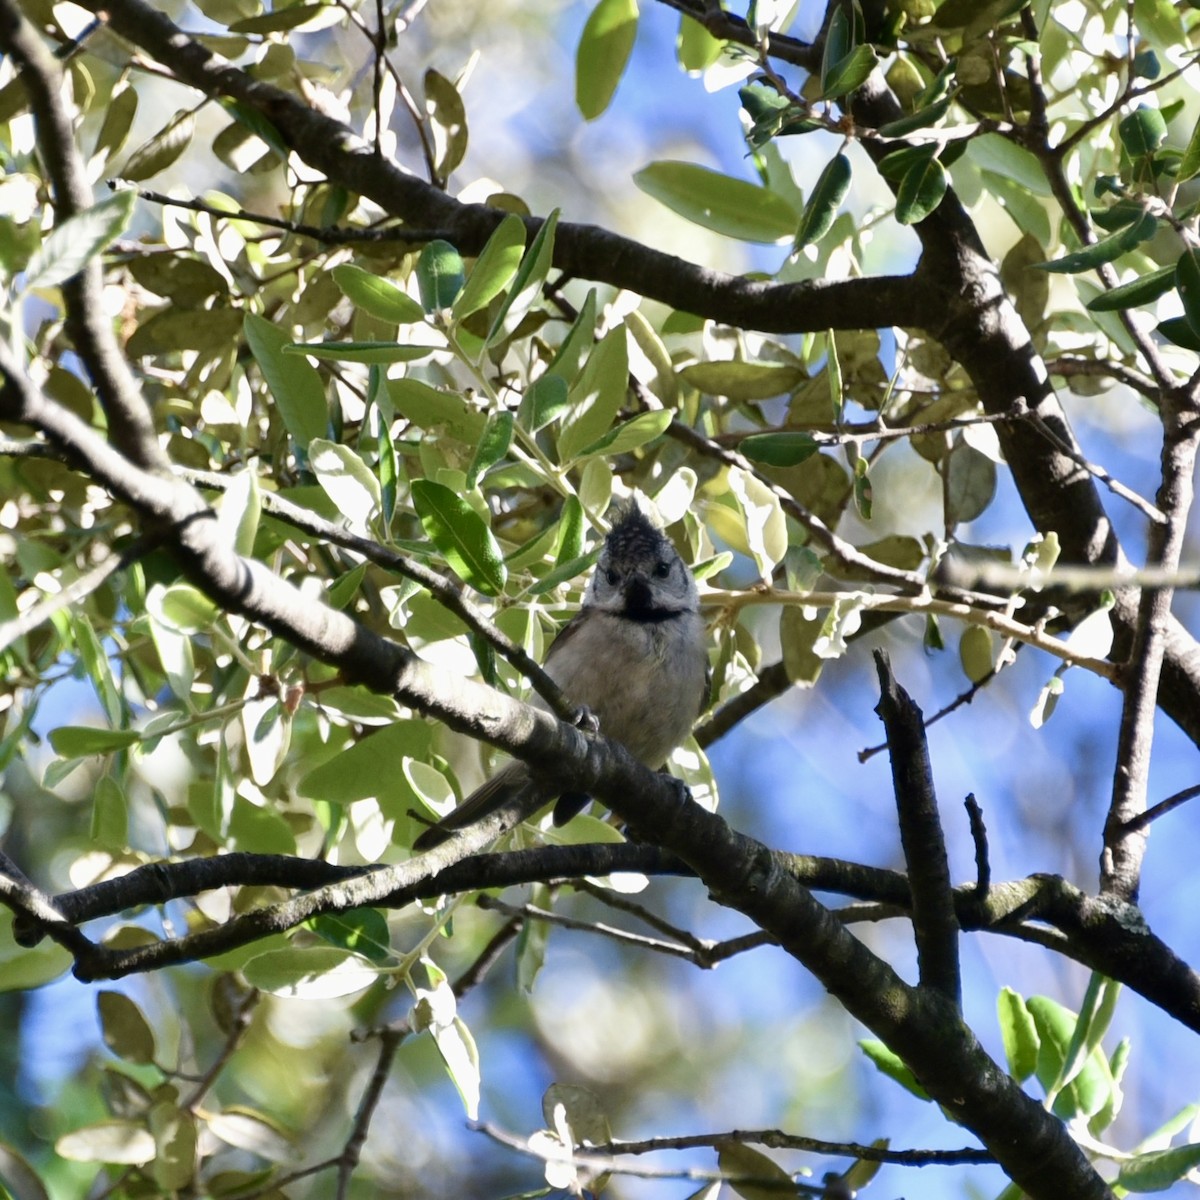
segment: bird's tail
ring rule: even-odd
[[[522,764],[512,763],[477,789],[456,808],[426,829],[414,840],[413,850],[421,853],[440,845],[455,833],[473,824],[511,802],[514,806],[514,824],[523,819],[543,803],[535,794],[532,779]]]

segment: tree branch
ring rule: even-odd
[[[894,678],[886,651],[876,649],[874,656],[882,695],[876,711],[884,722],[889,748],[901,839],[908,871],[921,986],[935,989],[957,1007],[961,1007],[961,983],[958,950],[958,925],[954,911],[950,871],[935,795],[922,712]]]
[[[62,284],[67,313],[67,326],[76,350],[88,369],[107,417],[111,439],[139,466],[165,469],[169,462],[159,445],[151,414],[116,342],[104,302],[100,260],[91,259],[78,275]],[[62,101],[64,78],[61,64],[22,15],[14,0],[0,0],[0,47],[23,67],[21,78],[30,98],[37,123],[39,146],[54,188],[57,207],[56,225],[92,207],[92,195],[75,141],[74,127]]]

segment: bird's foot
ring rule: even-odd
[[[575,711],[571,719],[571,723],[574,727],[587,734],[594,734],[599,732],[599,720],[593,711],[585,705],[581,705]]]

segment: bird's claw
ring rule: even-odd
[[[574,727],[587,734],[595,734],[599,732],[599,720],[593,711],[585,705],[581,705],[574,712],[571,722]]]

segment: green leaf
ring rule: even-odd
[[[774,244],[790,238],[797,227],[798,214],[783,197],[762,187],[691,163],[670,160],[652,163],[634,175],[634,182],[640,189],[692,223],[729,237],[746,241]]]
[[[477,447],[467,474],[467,487],[472,490],[481,476],[491,467],[502,460],[508,452],[513,437],[514,419],[510,412],[502,410],[494,413],[489,417],[482,436]]]
[[[1144,212],[1141,217],[1121,231],[1072,253],[1050,262],[1033,264],[1041,269],[1056,273],[1079,273],[1112,261],[1131,250],[1141,242],[1153,236],[1157,229],[1157,220],[1152,214]]]
[[[119,730],[85,727],[64,726],[50,732],[49,739],[52,747],[57,754],[65,758],[78,758],[98,754],[106,754],[125,749],[141,741],[141,733],[136,730]]]
[[[539,298],[542,286],[553,262],[553,250],[559,210],[554,209],[539,228],[532,243],[522,258],[508,294],[496,315],[485,340],[485,345],[491,346],[512,333]]]
[[[569,385],[576,381],[584,361],[594,343],[596,327],[596,289],[591,288],[567,335],[563,340],[546,373],[562,377]]]
[[[300,780],[298,791],[301,796],[340,805],[348,805],[360,800],[375,798],[389,811],[411,802],[411,789],[400,770],[380,772],[380,762],[400,762],[404,757],[425,758],[431,751],[431,727],[422,721],[400,719],[380,729],[350,746],[331,760],[313,768]]]
[[[855,49],[854,26],[846,6],[839,3],[833,7],[826,32],[822,54],[821,73],[822,84],[836,64],[843,60]]]
[[[24,1157],[11,1147],[0,1141],[0,1183],[7,1191],[12,1200],[50,1200],[49,1193],[34,1169]]]
[[[217,504],[217,532],[223,543],[232,547],[237,554],[248,557],[252,554],[262,510],[262,498],[257,476],[253,465],[230,475],[226,489]]]
[[[486,414],[469,404],[459,393],[439,390],[417,379],[400,378],[387,380],[387,390],[392,403],[399,414],[422,430],[433,431],[443,430],[452,437],[471,446],[479,441],[486,423]]]
[[[1176,281],[1176,266],[1167,266],[1102,293],[1088,302],[1085,307],[1092,312],[1109,312],[1135,307],[1152,302],[1169,290]]]
[[[212,601],[196,588],[187,583],[177,583],[162,589],[158,596],[158,609],[152,615],[169,627],[184,633],[192,633],[209,629],[217,617],[218,611]]]
[[[555,554],[555,565],[560,566],[581,556],[583,552],[585,525],[583,506],[577,496],[568,496],[564,502],[557,531],[557,546]]]
[[[718,1143],[718,1166],[722,1174],[728,1178],[762,1179],[761,1187],[751,1183],[729,1183],[730,1190],[745,1200],[778,1200],[782,1195],[796,1195],[796,1189],[790,1176],[784,1169],[763,1153],[741,1142],[729,1140]]]
[[[391,955],[390,934],[386,918],[379,909],[363,907],[335,913],[321,914],[306,924],[326,941],[337,947],[362,955],[374,962],[386,962]]]
[[[138,1006],[131,998],[122,993],[113,991],[101,991],[97,998],[102,1034],[105,1044],[115,1055],[127,1061],[144,1064],[153,1062],[155,1057],[155,1040],[153,1030]]]
[[[1183,305],[1185,319],[1191,330],[1196,336],[1200,338],[1200,250],[1186,249],[1175,266],[1175,284]]]
[[[1182,1178],[1187,1172],[1200,1165],[1200,1144],[1189,1144],[1183,1146],[1142,1154],[1121,1164],[1116,1184],[1132,1192],[1144,1192],[1163,1191]]]
[[[428,68],[424,75],[425,106],[432,125],[435,147],[435,170],[443,181],[459,166],[466,154],[469,138],[465,106],[457,85],[433,68]]]
[[[379,978],[379,970],[360,957],[331,946],[291,946],[282,949],[268,950],[249,959],[242,969],[246,982],[251,986],[277,996],[315,1000],[332,999],[363,991]]]
[[[628,352],[626,331],[624,325],[617,325],[594,348],[577,383],[570,393],[570,418],[565,423],[558,441],[558,453],[563,464],[573,460],[583,448],[597,442],[608,430],[625,399],[628,385]]]
[[[227,97],[219,97],[218,102],[237,123],[250,131],[275,153],[283,161],[287,160],[289,149],[278,129],[260,110],[243,101]]]
[[[992,634],[984,627],[979,625],[968,625],[960,637],[959,652],[960,662],[967,679],[972,683],[978,683],[990,675],[994,667]]]
[[[110,1120],[94,1124],[63,1135],[55,1143],[55,1151],[63,1158],[77,1162],[139,1165],[152,1161],[156,1153],[156,1146],[152,1134],[138,1122],[119,1120]]]
[[[929,1096],[903,1061],[880,1041],[872,1040],[863,1040],[858,1043],[861,1050],[879,1071],[899,1084],[919,1099],[930,1100]]]
[[[464,286],[465,270],[463,259],[456,248],[444,240],[434,239],[423,248],[417,262],[416,270],[421,301],[427,314],[450,308]]]
[[[901,224],[910,225],[922,221],[936,209],[945,195],[948,185],[948,178],[944,167],[936,157],[928,157],[923,161],[917,162],[906,171],[897,191],[896,218]]]
[[[768,363],[731,360],[720,360],[691,364],[680,371],[680,378],[705,394],[725,396],[737,400],[764,400],[790,392],[806,379],[805,372],[798,367]]]
[[[12,931],[12,914],[6,910],[0,913],[0,993],[31,990],[50,982],[64,974],[70,967],[72,960],[70,952],[46,939],[33,948],[20,945],[15,941]],[[5,1178],[0,1168],[0,1179]]]
[[[997,484],[997,468],[992,459],[965,441],[958,441],[945,460],[946,479],[944,501],[946,521],[952,525],[972,521],[987,509],[995,495]]]
[[[819,451],[819,445],[810,433],[798,432],[780,432],[752,435],[740,441],[738,448],[743,455],[752,461],[776,467],[797,466]]]
[[[1143,157],[1154,153],[1167,138],[1167,125],[1162,113],[1156,108],[1139,105],[1137,109],[1119,122],[1118,131],[1124,149],[1131,158]]]
[[[302,355],[286,355],[283,348],[291,342],[288,334],[259,315],[247,313],[243,328],[247,342],[271,393],[287,431],[300,447],[306,452],[310,441],[327,435],[329,417],[323,382],[315,369]]]
[[[231,33],[238,33],[259,35],[274,32],[285,32],[294,30],[310,22],[317,22],[328,18],[328,6],[321,3],[302,3],[284,8],[280,8],[232,23],[227,27]]]
[[[547,373],[535,380],[526,390],[519,407],[518,418],[523,428],[530,433],[535,433],[557,419],[568,407],[568,382],[559,375]]]
[[[886,123],[877,130],[882,137],[901,137],[915,131],[935,124],[946,114],[954,97],[947,96],[902,118]]]
[[[1045,996],[1033,996],[1026,1001],[1027,1007],[1035,1023],[1039,1039],[1039,1049],[1036,1075],[1048,1097],[1053,1095],[1053,1112],[1066,1121],[1080,1114],[1089,1117],[1100,1111],[1108,1100],[1114,1085],[1104,1056],[1096,1051],[1089,1056],[1073,1082],[1061,1088],[1067,1056],[1080,1018],[1063,1006]]]
[[[823,74],[822,83],[822,99],[834,99],[842,97],[853,91],[865,82],[877,65],[878,60],[872,47],[865,45],[857,47]]]
[[[574,579],[592,567],[598,559],[601,547],[597,546],[589,553],[558,564],[528,589],[529,593],[534,596],[543,595],[553,590],[561,584]]]
[[[283,355],[309,355],[318,359],[336,361],[352,361],[373,364],[416,361],[426,357],[433,351],[430,346],[415,346],[392,342],[365,341],[361,342],[348,341],[344,342],[290,343],[283,347]]]
[[[526,232],[524,222],[515,214],[510,213],[504,217],[485,245],[470,272],[464,287],[455,300],[452,309],[454,320],[461,320],[484,307],[507,286],[519,267],[525,246]]]
[[[487,595],[499,595],[508,577],[502,555],[491,531],[480,516],[463,498],[449,488],[429,480],[415,480],[411,486],[413,503],[426,534],[444,556],[448,564],[462,580]]]
[[[131,154],[118,174],[123,179],[135,182],[141,182],[165,170],[176,162],[191,143],[195,128],[194,114],[180,109],[165,126]]]
[[[690,74],[697,74],[704,71],[719,59],[723,45],[722,40],[714,37],[701,23],[684,14],[681,18],[676,44],[677,59],[681,67]]]
[[[1195,332],[1185,317],[1177,317],[1165,320],[1159,323],[1157,330],[1163,337],[1175,344],[1189,350],[1200,352],[1200,337]]]
[[[125,794],[118,781],[109,774],[105,774],[97,781],[93,791],[92,806],[91,839],[106,849],[123,850],[128,843],[128,806]]]
[[[362,459],[351,448],[322,439],[314,439],[309,448],[310,466],[322,487],[355,532],[364,533],[368,531],[371,520],[380,509],[381,497],[379,481]]]
[[[1198,120],[1194,128],[1179,164],[1175,177],[1175,183],[1182,183],[1200,174],[1200,120]]]
[[[1039,1042],[1036,1027],[1022,997],[1010,988],[1004,987],[998,997],[997,1005],[1003,1041],[1010,1074],[1019,1081],[1023,1081],[1031,1076],[1036,1068]]]
[[[127,228],[132,216],[137,196],[136,189],[123,188],[110,197],[67,219],[55,227],[27,266],[24,291],[56,286],[73,277]]]
[[[840,152],[824,167],[812,191],[803,211],[795,241],[797,249],[817,241],[827,233],[850,186],[852,170],[849,158]]]
[[[409,324],[424,320],[425,312],[421,305],[391,281],[351,264],[341,264],[333,269],[332,274],[334,280],[343,293],[357,307],[371,315],[393,324]]]
[[[577,459],[601,454],[614,455],[626,453],[650,442],[660,436],[671,425],[672,413],[664,410],[643,413],[611,429],[599,439],[578,452]]]
[[[576,53],[576,103],[585,120],[593,120],[606,110],[625,70],[636,38],[639,13],[637,0],[599,0],[585,24]]]
[[[139,98],[136,89],[127,83],[114,89],[105,108],[100,131],[97,136],[93,155],[105,154],[110,158],[119,152],[126,140],[131,126],[138,109]]]

